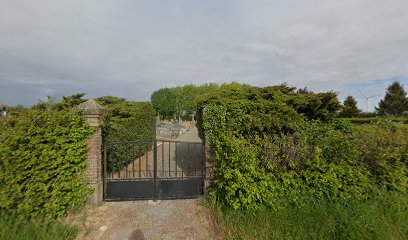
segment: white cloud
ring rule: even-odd
[[[284,81],[299,87],[307,86],[318,91],[323,90],[340,89],[352,83],[369,83],[374,80],[408,75],[408,0],[383,1],[373,0],[336,1],[332,0],[282,1],[177,1],[43,1],[0,0],[0,101],[15,104],[19,102],[30,104],[51,92],[56,95],[66,95],[75,92],[87,92],[94,96],[110,94],[135,99],[148,99],[151,92],[157,88],[192,83],[239,81],[260,85],[275,84]]]

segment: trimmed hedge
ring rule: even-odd
[[[348,121],[354,124],[363,124],[382,123],[392,122],[399,123],[408,124],[408,118],[404,117],[376,117],[372,118],[340,118],[340,119]]]
[[[68,210],[85,202],[87,196],[92,190],[87,188],[84,173],[86,166],[86,139],[91,136],[93,130],[86,125],[82,116],[73,113],[68,109],[59,111],[53,110],[51,105],[44,109],[28,110],[14,118],[10,118],[3,122],[2,130],[0,136],[0,216],[15,216],[24,220],[33,218],[50,219],[64,215]]]
[[[154,126],[156,113],[152,106],[149,102],[138,102],[128,101],[123,98],[119,98],[110,96],[106,96],[95,99],[101,104],[108,108],[109,112],[108,116],[105,119],[105,123],[102,130],[104,143],[109,147],[110,143],[132,141],[145,141],[140,143],[135,152],[135,157],[145,154],[145,148],[149,149],[152,147],[154,136]],[[115,163],[109,163],[107,167],[107,171],[110,172],[114,169],[116,170],[120,167],[125,165],[132,160],[126,153],[132,151],[130,148],[133,145],[120,144],[116,144],[114,152],[115,156]],[[108,155],[113,153],[108,148]],[[146,140],[151,140],[147,142]]]
[[[123,98],[119,98],[110,96],[105,96],[94,99],[104,106],[108,108],[109,112],[108,116],[105,119],[105,124],[103,128],[103,134],[104,142],[132,141],[139,140],[152,140],[154,137],[154,126],[156,113],[150,102],[140,102],[128,101]]]
[[[366,199],[375,187],[407,192],[407,160],[408,146],[407,125],[388,123],[360,128],[345,121],[331,121],[336,112],[335,100],[330,99],[330,94],[296,94],[280,86],[264,88],[252,88],[240,90],[224,91],[202,97],[199,108],[203,113],[199,114],[198,125],[201,135],[209,146],[216,170],[214,174],[215,184],[210,194],[227,207],[237,209],[241,208],[246,209],[258,208],[263,205],[277,209],[289,204],[301,205],[306,197],[336,199]],[[397,140],[393,140],[392,135],[398,136]],[[322,96],[329,98],[322,101]],[[378,158],[372,155],[379,154]]]

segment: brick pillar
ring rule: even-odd
[[[85,118],[87,124],[95,129],[93,135],[86,141],[88,149],[87,154],[87,167],[86,172],[88,187],[94,188],[94,192],[88,196],[87,203],[88,205],[95,206],[101,205],[103,201],[103,189],[102,156],[102,141],[101,126],[103,123],[103,118],[107,113],[107,109],[93,100],[91,99],[77,106],[76,109],[80,110]]]

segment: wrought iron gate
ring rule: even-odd
[[[163,140],[152,140],[148,141],[135,141],[117,142],[105,144],[104,151],[104,162],[105,200],[109,201],[118,200],[157,199],[192,198],[197,197],[203,193],[203,189],[205,172],[205,154],[203,144],[198,142],[187,142]]]

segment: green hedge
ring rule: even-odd
[[[381,123],[394,122],[399,123],[408,124],[408,118],[404,117],[375,117],[371,118],[342,118],[340,119],[348,121],[354,124],[364,124]]]
[[[227,206],[235,209],[242,208],[257,208],[263,204],[276,209],[289,204],[301,205],[306,197],[336,199],[365,199],[374,188],[392,189],[403,192],[407,190],[407,156],[408,140],[406,125],[388,123],[360,128],[345,121],[330,121],[336,108],[328,104],[321,104],[321,96],[330,96],[330,94],[304,95],[282,90],[281,86],[267,89],[252,88],[243,92],[219,92],[217,96],[207,96],[202,99],[198,109],[204,111],[199,115],[198,124],[200,132],[209,146],[216,170],[214,174],[215,184],[210,194]],[[325,99],[326,103],[335,101]],[[398,136],[397,140],[393,140],[393,136]],[[372,155],[379,154],[377,158]]]
[[[123,98],[119,98],[110,96],[106,96],[95,99],[109,109],[109,114],[105,119],[105,123],[103,127],[103,141],[108,147],[112,147],[112,143],[119,142],[119,144],[116,144],[114,152],[116,161],[114,166],[112,163],[108,164],[107,171],[109,172],[119,167],[120,162],[122,166],[133,160],[126,154],[129,153],[133,150],[131,144],[124,144],[124,142],[131,141],[140,141],[151,140],[148,142],[141,142],[140,145],[136,143],[135,157],[144,154],[146,148],[150,149],[152,145],[154,137],[154,126],[156,113],[152,106],[149,102],[138,102],[128,101]],[[108,151],[108,155],[113,153],[109,148]]]
[[[2,122],[0,137],[0,216],[16,216],[16,218],[29,219],[33,218],[50,219],[64,215],[68,210],[85,202],[87,194],[92,191],[86,187],[84,172],[86,167],[86,145],[85,140],[92,134],[92,130],[86,126],[83,117],[68,110],[55,111],[51,106],[42,110],[28,110],[15,117]]]

